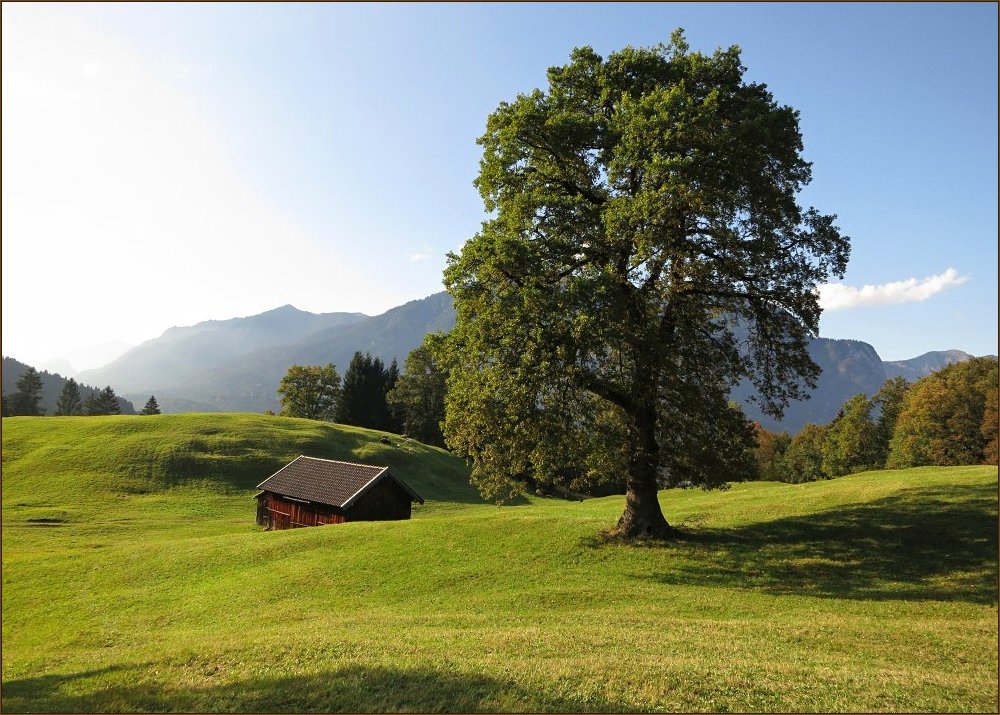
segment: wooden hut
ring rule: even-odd
[[[261,491],[257,496],[257,523],[268,529],[283,529],[358,521],[410,519],[412,502],[424,503],[422,498],[386,467],[300,456],[258,485]]]

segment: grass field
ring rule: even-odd
[[[464,464],[446,452],[414,443],[405,448],[379,443],[379,433],[292,419],[247,415],[166,415],[157,417],[5,418],[3,422],[2,706],[5,711],[304,711],[308,710],[525,711],[705,710],[995,711],[997,707],[997,471],[995,467],[932,468],[879,472],[808,484],[746,483],[723,492],[673,491],[660,493],[668,520],[686,526],[687,540],[666,546],[623,546],[596,538],[622,511],[621,496],[577,502],[531,497],[501,508],[482,503],[467,482]],[[255,526],[254,485],[297,454],[389,464],[428,500],[408,522],[360,523],[267,533]]]

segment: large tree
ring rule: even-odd
[[[318,366],[305,366],[296,364],[291,366],[281,381],[278,390],[282,407],[281,415],[319,420],[332,420],[341,396],[341,379],[334,365],[330,363],[324,367]]]
[[[742,457],[749,428],[727,405],[728,389],[744,376],[756,386],[763,411],[779,416],[789,399],[801,398],[819,373],[805,347],[819,327],[818,285],[845,271],[850,242],[834,226],[835,217],[799,207],[796,194],[810,179],[810,164],[803,159],[797,111],[777,103],[765,85],[746,81],[737,46],[708,55],[690,51],[680,30],[668,44],[649,49],[629,47],[603,58],[590,48],[574,49],[569,64],[548,70],[548,86],[503,103],[488,118],[477,185],[490,216],[458,255],[450,255],[444,281],[457,307],[446,419],[446,440],[454,450],[473,459],[473,477],[484,493],[499,496],[509,489],[509,476],[531,472],[551,476],[583,470],[613,474],[626,482],[626,506],[614,533],[622,538],[671,534],[657,498],[658,484],[684,478],[710,483],[739,477],[726,455]]]

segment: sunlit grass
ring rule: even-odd
[[[597,538],[623,509],[620,496],[576,502],[531,497],[502,508],[480,502],[461,461],[441,450],[393,439],[383,445],[380,433],[297,420],[249,415],[183,415],[148,418],[8,418],[3,421],[3,706],[5,710],[359,711],[594,710],[885,710],[994,711],[997,706],[997,470],[990,467],[935,468],[873,473],[803,485],[748,483],[723,492],[669,491],[660,495],[671,523],[687,523],[685,540],[666,546],[623,546]],[[254,485],[298,454],[389,464],[429,501],[408,522],[360,523],[269,533],[255,527]]]

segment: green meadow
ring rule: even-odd
[[[724,491],[674,490],[660,492],[667,519],[685,529],[686,539],[667,545],[620,545],[598,536],[622,511],[623,497],[568,501],[530,496],[503,507],[483,503],[468,482],[466,465],[443,450],[361,429],[279,417],[213,414],[142,417],[4,418],[2,501],[2,708],[11,711],[997,711],[997,468],[981,466],[873,472],[807,484],[744,483]],[[348,524],[268,533],[255,526],[254,486],[298,454],[389,465],[427,500],[410,521]]]

